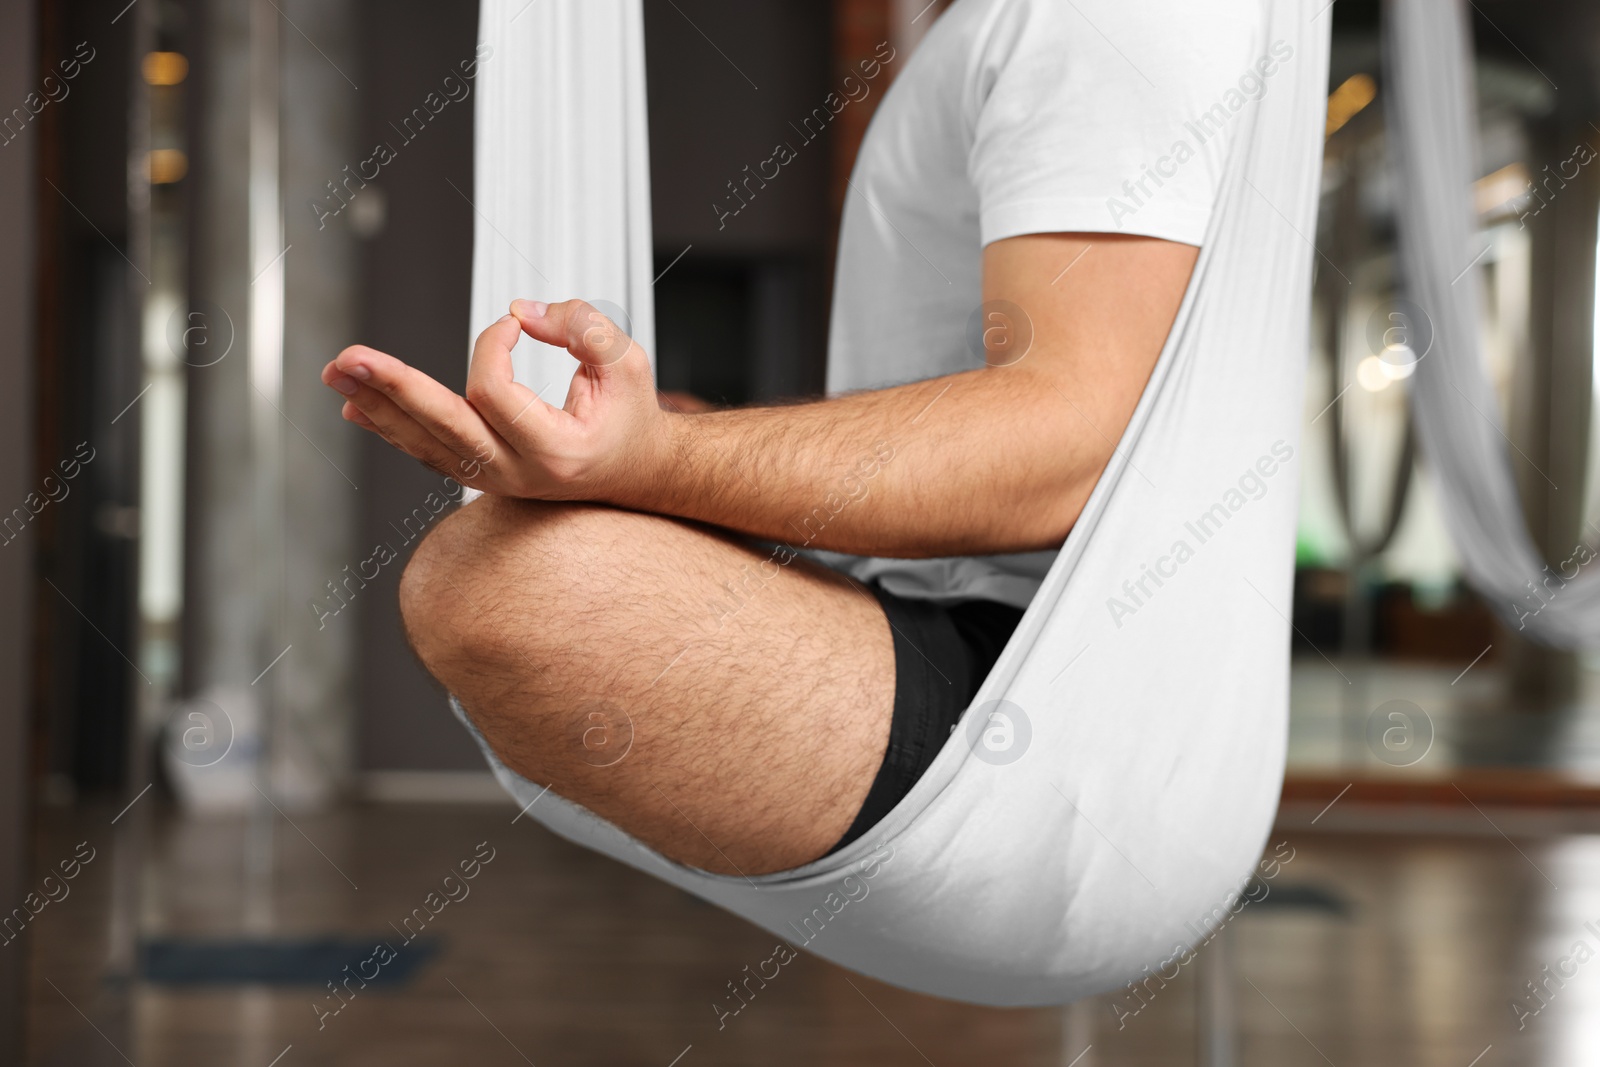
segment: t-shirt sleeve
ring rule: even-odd
[[[967,168],[978,197],[982,243],[1033,232],[1108,232],[1145,235],[1195,245],[1202,245],[1231,145],[1252,101],[1270,89],[1270,73],[1280,65],[1258,41],[1257,22],[1245,5],[1229,2],[1133,5],[1121,0],[1000,0],[969,72],[968,108],[973,136]],[[1258,51],[1268,62],[1257,66]]]

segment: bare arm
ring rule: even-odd
[[[1138,401],[1182,298],[1198,249],[1160,240],[1097,234],[1019,236],[991,244],[984,252],[984,300],[1015,304],[1027,321],[995,320],[988,366],[978,370],[797,405],[684,414],[659,409],[645,354],[580,301],[542,307],[523,302],[479,337],[465,399],[387,355],[359,347],[346,350],[324,370],[323,380],[349,396],[344,414],[431,466],[487,492],[550,499],[590,500],[702,521],[766,538],[868,555],[917,557],[1033,550],[1059,545],[1076,520]],[[564,408],[553,408],[511,379],[510,348],[521,333],[565,347],[582,362]],[[1019,360],[1015,346],[1031,325],[1032,342]]]

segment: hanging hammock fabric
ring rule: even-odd
[[[479,65],[475,119],[475,231],[469,348],[483,326],[505,315],[513,298],[554,301],[578,297],[626,320],[619,323],[653,359],[655,349],[649,167],[642,10],[638,0],[482,0],[479,36],[493,51]],[[549,346],[523,343],[513,353],[516,378],[559,407],[578,363],[570,354]]]
[[[1600,575],[1578,571],[1596,555],[1579,544],[1561,564],[1547,568],[1530,539],[1523,518],[1497,399],[1487,375],[1481,336],[1481,248],[1472,188],[1477,173],[1476,106],[1468,9],[1464,0],[1388,0],[1384,33],[1388,138],[1398,156],[1397,222],[1400,269],[1408,294],[1425,319],[1409,324],[1417,356],[1411,402],[1426,458],[1435,475],[1448,527],[1469,581],[1513,629],[1555,646],[1600,649]]]
[[[1119,446],[1008,646],[951,740],[908,796],[864,839],[802,868],[750,878],[714,875],[671,862],[587,810],[514,774],[483,745],[495,775],[534,821],[743,916],[788,944],[906,989],[999,1006],[1064,1002],[1111,988],[1164,965],[1180,967],[1189,946],[1224,918],[1261,854],[1277,806],[1286,742],[1292,561],[1312,262],[1330,20],[1322,0],[1244,0],[1229,7],[1251,61],[1276,43],[1291,54],[1257,98],[1227,104],[1227,167],[1194,275],[1163,352]],[[649,289],[635,290],[650,225],[642,206],[642,122],[638,0],[538,0],[480,75],[474,321],[496,318],[510,296],[622,292],[645,345]],[[629,270],[603,277],[573,235],[598,225]],[[522,0],[483,0],[482,37],[493,42]],[[1000,758],[983,737],[988,727],[1011,729],[1014,743]],[[612,101],[611,125],[563,111],[597,106]],[[543,280],[533,279],[504,239],[538,263]],[[604,138],[582,145],[575,131],[599,128]],[[911,79],[919,51],[889,92]],[[622,171],[629,181],[588,181]]]

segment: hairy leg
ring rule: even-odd
[[[485,496],[450,516],[419,546],[403,577],[399,596],[408,634],[422,662],[461,702],[502,760],[521,775],[589,808],[675,861],[721,873],[753,874],[791,868],[819,857],[845,833],[867,795],[886,747],[896,681],[891,632],[877,600],[848,578],[798,558],[790,562],[710,528],[602,506],[556,504]]]

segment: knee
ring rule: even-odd
[[[476,631],[482,619],[481,599],[487,595],[484,585],[485,569],[492,566],[491,554],[496,530],[506,527],[519,502],[486,495],[458,509],[435,526],[419,544],[401,574],[398,597],[402,623],[414,651],[430,671],[440,677],[442,668],[466,647],[480,642]]]
[[[565,523],[567,505],[485,496],[467,504],[438,524],[416,549],[401,575],[398,604],[408,639],[424,666],[447,686],[463,671],[491,666],[499,657],[517,661],[528,655],[520,640],[527,636],[511,620],[539,610],[533,602],[547,595],[567,568],[561,558],[571,540],[556,533]],[[515,650],[505,643],[515,635],[520,641]]]

